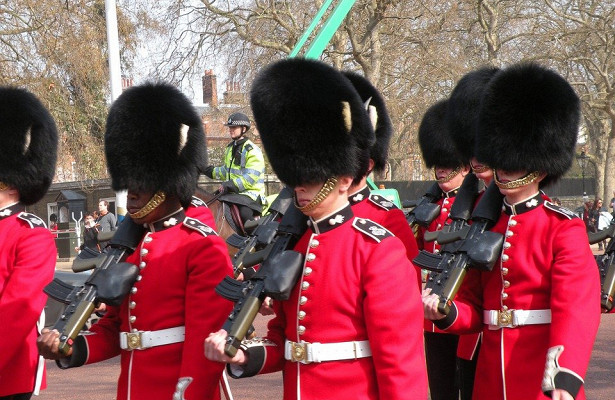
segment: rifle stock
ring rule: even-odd
[[[241,283],[228,279],[223,280],[216,288],[217,293],[235,303],[234,307],[223,327],[228,333],[224,352],[230,357],[234,356],[248,333],[265,297],[269,296],[277,300],[286,300],[300,275],[303,264],[303,258],[301,254],[291,250],[306,229],[306,217],[292,205],[287,210],[279,225],[276,237],[268,246],[268,252],[256,274],[248,280]]]
[[[437,216],[441,207],[435,203],[442,197],[442,191],[438,184],[434,183],[424,195],[419,200],[415,202],[415,207],[406,214],[406,219],[409,225],[413,227],[420,226],[427,227]]]
[[[45,293],[55,299],[68,305],[52,328],[60,332],[60,341],[59,350],[62,354],[66,355],[72,346],[73,342],[93,311],[100,302],[105,302],[111,305],[119,305],[140,273],[137,266],[121,262],[136,249],[144,233],[144,228],[136,224],[129,218],[125,218],[108,245],[106,253],[102,253],[99,257],[87,260],[95,265],[95,269],[82,287],[72,287],[56,279],[44,288]]]
[[[435,276],[430,277],[425,288],[432,288],[432,293],[439,296],[438,311],[446,316],[449,312],[451,304],[459,290],[469,267],[487,271],[491,270],[500,255],[504,239],[503,235],[489,231],[497,221],[501,212],[501,206],[503,197],[496,186],[492,183],[489,187],[472,213],[472,223],[463,239],[449,244],[442,248],[442,253],[436,257],[415,257],[414,262],[422,267],[441,272]]]

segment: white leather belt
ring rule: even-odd
[[[120,347],[125,350],[141,350],[153,347],[174,343],[183,342],[185,337],[185,326],[180,326],[161,330],[150,331],[120,332]]]
[[[304,364],[308,364],[312,362],[318,362],[364,358],[372,355],[371,349],[368,340],[331,343],[316,343],[301,342],[299,343],[285,340],[285,359],[294,362],[300,362]]]
[[[488,325],[490,329],[511,328],[525,325],[544,324],[549,324],[551,321],[551,309],[539,310],[518,310],[483,310],[483,322]]]

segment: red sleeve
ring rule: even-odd
[[[427,382],[425,360],[423,346],[423,331],[422,304],[415,275],[412,271],[411,263],[407,259],[404,249],[397,238],[388,238],[375,247],[363,269],[363,283],[366,296],[364,304],[364,312],[369,340],[381,399],[427,398]],[[403,289],[398,285],[404,285]]]
[[[398,209],[393,209],[389,211],[388,210],[386,220],[381,224],[385,227],[401,240],[406,249],[406,256],[411,262],[418,255],[419,251],[416,238],[405,217],[404,212]],[[422,279],[421,268],[412,264],[416,274],[418,286],[420,291],[422,287]]]
[[[552,318],[550,336],[550,348],[557,346],[563,346],[563,351],[558,359],[560,367],[570,369],[582,377],[585,375],[589,362],[594,341],[600,320],[600,287],[599,276],[594,258],[588,245],[579,245],[587,242],[585,228],[578,218],[561,225],[563,226],[555,235],[553,248],[554,252],[554,261],[551,270],[551,306]]]
[[[94,363],[114,357],[120,354],[119,337],[120,327],[121,321],[119,315],[120,307],[108,306],[105,315],[97,323],[92,326],[90,330],[93,334],[84,336],[87,346],[88,351],[86,364]]]
[[[183,348],[182,363],[180,370],[180,377],[194,377],[193,382],[188,386],[185,397],[189,399],[206,398],[217,391],[218,383],[225,365],[209,360],[204,357],[204,342],[209,333],[221,329],[234,304],[215,293],[215,287],[227,276],[232,276],[232,269],[226,246],[222,238],[215,236],[210,236],[205,240],[196,241],[191,251],[190,264],[187,269],[189,275],[186,289],[185,310],[185,319],[186,335]]]
[[[29,350],[23,348],[25,338],[31,338],[48,297],[42,290],[53,278],[57,253],[53,238],[47,229],[39,228],[21,228],[17,231],[19,236],[15,241],[14,260],[1,260],[13,264],[2,267],[12,270],[4,284],[4,288],[0,294],[0,315],[3,322],[0,326],[0,334],[2,338],[2,355],[0,359],[0,371],[6,369],[19,353]]]

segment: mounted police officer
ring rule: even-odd
[[[259,147],[245,136],[251,126],[248,115],[238,112],[230,115],[226,124],[232,141],[225,147],[223,166],[208,166],[203,173],[213,179],[223,180],[219,190],[224,194],[218,199],[237,205],[243,222],[261,215],[265,201],[265,164],[263,155]]]
[[[0,331],[3,340],[0,362],[0,399],[26,400],[45,386],[44,373],[44,360],[37,354],[36,339],[44,323],[44,313],[40,319],[47,297],[42,290],[53,278],[57,254],[54,240],[42,219],[25,211],[26,206],[38,202],[47,192],[55,172],[58,138],[55,124],[50,114],[33,94],[21,89],[0,87],[0,141],[2,145],[2,154],[0,158],[0,314],[1,318]]]

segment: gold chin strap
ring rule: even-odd
[[[308,212],[312,210],[322,202],[331,192],[335,187],[338,181],[338,177],[332,177],[327,180],[324,184],[319,191],[309,203],[302,207],[299,206],[295,195],[294,198],[295,206],[302,212]]]
[[[9,189],[9,185],[8,185],[5,183],[0,181],[0,191],[3,191]]]
[[[473,172],[476,173],[482,173],[487,171],[491,169],[489,166],[484,165],[477,167],[471,162],[470,161],[470,166]]]
[[[441,179],[438,179],[436,170],[434,167],[434,175],[436,179],[437,183],[444,183],[449,181],[454,178],[457,174],[459,174],[462,168],[463,167],[459,166],[452,171],[445,177]]]
[[[138,211],[134,213],[128,213],[132,219],[140,219],[146,216],[150,213],[162,203],[166,200],[166,194],[161,191],[157,191],[152,197],[145,206]]]
[[[540,177],[540,172],[536,171],[529,173],[523,177],[506,183],[499,181],[497,171],[498,170],[494,169],[494,180],[497,186],[502,189],[512,189],[524,186],[534,182]]]

